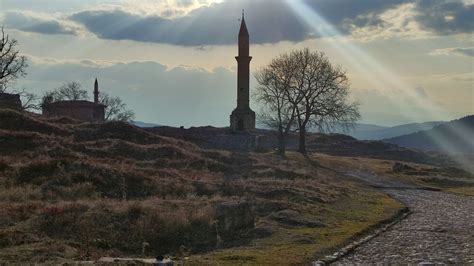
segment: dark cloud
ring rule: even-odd
[[[34,32],[44,34],[75,34],[74,30],[62,24],[58,21],[53,19],[34,16],[30,16],[26,14],[19,12],[5,12],[3,23],[5,27],[17,29],[28,32]]]
[[[363,27],[380,25],[384,22],[379,18],[379,14],[398,5],[409,2],[411,0],[360,0],[356,1],[352,0],[306,0],[305,2],[315,11],[322,16],[330,23],[334,25],[343,33],[349,34],[350,26]]]
[[[415,19],[426,29],[441,34],[470,33],[474,32],[474,5],[472,4],[468,5],[461,0],[418,0],[416,3],[416,7],[419,14]]]
[[[234,44],[239,25],[240,11],[245,8],[247,14],[246,18],[251,36],[251,41],[256,44],[273,43],[284,41],[299,42],[311,38],[319,37],[316,31],[310,28],[300,15],[294,12],[288,4],[288,0],[264,0],[254,1],[246,0],[240,1],[228,0],[221,3],[203,7],[195,10],[185,16],[181,16],[173,10],[164,11],[163,16],[144,15],[136,14],[121,10],[87,10],[72,15],[70,19],[82,24],[91,32],[104,39],[119,40],[129,40],[187,46],[220,45]],[[354,29],[369,27],[386,27],[388,22],[383,21],[380,16],[383,12],[405,3],[414,3],[417,14],[414,18],[424,29],[441,34],[467,33],[472,32],[474,23],[474,5],[468,5],[459,0],[317,0],[303,0],[312,11],[316,12],[343,34],[350,34]],[[73,34],[74,32],[56,20],[33,18],[20,13],[7,12],[5,18],[6,24],[23,30],[48,34]],[[181,6],[188,6],[195,1],[189,0],[180,0],[176,2]]]
[[[269,5],[263,1],[250,2],[243,4],[231,1],[195,10],[186,16],[170,19],[157,16],[140,16],[117,10],[109,11],[87,11],[75,14],[71,18],[76,21],[83,23],[89,30],[101,38],[119,40],[132,40],[146,42],[164,43],[187,46],[215,45],[234,44],[236,39],[236,33],[238,32],[240,13],[243,7],[248,10],[246,18],[253,43],[273,43],[284,40],[299,41],[308,38],[308,29],[298,18],[292,15],[280,1],[274,1],[278,4]]]
[[[263,0],[261,1],[227,1],[198,9],[185,16],[172,19],[155,16],[141,16],[117,10],[103,11],[86,11],[75,14],[70,18],[83,24],[92,32],[101,38],[119,40],[132,40],[146,42],[164,43],[187,46],[234,44],[239,25],[238,19],[242,8],[246,10],[246,18],[253,44],[274,43],[281,41],[300,42],[316,35],[296,13],[292,12],[285,0]],[[405,0],[361,0],[356,3],[352,0],[306,0],[308,6],[316,11],[341,31],[347,33],[348,31],[344,25],[352,23],[359,26],[371,26],[383,23],[378,17],[378,13],[401,3]]]

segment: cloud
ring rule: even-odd
[[[425,89],[422,87],[417,87],[414,89],[416,94],[417,95],[422,98],[427,98],[428,96]]]
[[[192,11],[183,16],[171,18],[167,16],[147,15],[142,15],[117,9],[105,10],[92,10],[80,12],[71,16],[72,20],[82,23],[87,29],[101,38],[116,40],[133,40],[143,42],[151,42],[187,46],[216,45],[226,45],[235,43],[239,24],[238,20],[242,8],[246,10],[246,19],[253,43],[262,44],[284,41],[299,42],[317,36],[315,32],[302,21],[299,15],[289,11],[289,8],[284,0],[264,0],[260,1],[228,1],[199,8]],[[333,24],[344,34],[350,34],[349,24],[355,27],[366,27],[384,24],[378,16],[380,12],[395,7],[406,0],[389,0],[385,1],[373,0],[365,0],[356,3],[352,0],[306,0],[310,7],[324,16],[327,21]]]
[[[205,1],[185,0],[175,0],[164,4],[149,0],[140,3],[125,1],[102,4],[90,10],[92,5],[84,6],[83,11],[68,15],[69,19],[84,25],[88,30],[100,38],[114,40],[132,40],[142,42],[161,43],[185,46],[220,45],[235,44],[239,24],[238,19],[243,8],[247,11],[247,20],[252,42],[258,44],[275,43],[283,41],[299,42],[312,38],[317,38],[318,34],[303,21],[300,15],[292,12],[286,1],[292,0],[227,1],[211,4]],[[445,34],[470,33],[473,29],[474,5],[457,0],[362,0],[358,1],[348,0],[302,0],[314,11],[323,17],[344,35],[351,35],[356,38],[370,40],[380,38],[407,37],[427,37],[422,31]],[[7,12],[5,20],[10,26],[26,31],[48,34],[74,34],[75,30],[69,26],[68,21],[36,16],[22,12]]]
[[[430,55],[440,56],[441,55],[456,55],[461,56],[474,57],[474,47],[455,47],[453,48],[448,48],[436,49],[431,52]]]
[[[143,16],[130,13],[120,10],[98,11],[85,11],[73,15],[71,19],[81,23],[90,31],[101,38],[116,40],[132,40],[144,42],[166,43],[175,45],[190,46],[213,45],[226,45],[235,43],[238,30],[241,5],[233,1],[222,4],[197,9],[184,16],[170,19],[158,16]],[[247,10],[253,10],[246,12],[254,15],[247,15],[246,19],[249,26],[251,37],[253,43],[273,43],[286,40],[291,41],[302,41],[308,38],[308,28],[296,17],[288,13],[286,8],[278,0],[276,5],[265,5],[260,1],[246,3]]]
[[[348,24],[347,27],[351,29],[351,37],[363,41],[371,41],[377,39],[391,39],[395,38],[400,39],[419,39],[431,37],[433,34],[421,28],[415,18],[417,13],[416,8],[414,3],[408,3],[406,4],[402,4],[376,15],[374,13],[370,16],[360,17],[361,22],[368,21],[365,25],[354,23],[356,24]]]
[[[44,34],[75,34],[77,30],[73,27],[48,16],[43,16],[36,13],[26,12],[21,12],[9,11],[4,14],[3,18],[3,22],[4,26],[8,28],[12,28],[27,32],[32,32]]]
[[[438,34],[444,35],[462,33],[472,33],[474,30],[474,4],[469,4],[460,0],[416,0],[416,7],[419,13],[416,17],[416,19],[421,26]]]

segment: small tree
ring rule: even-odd
[[[24,89],[18,93],[20,95],[22,103],[22,109],[25,110],[36,110],[40,109],[41,104],[40,103],[40,96],[39,98],[36,94],[28,92]]]
[[[128,122],[135,118],[135,114],[132,110],[128,110],[125,103],[118,97],[114,97],[110,96],[107,93],[101,92],[99,94],[99,99],[100,103],[106,105],[107,107],[105,111],[105,120],[112,120]]]
[[[26,72],[25,70],[28,65],[27,60],[25,56],[21,56],[16,48],[18,44],[17,40],[8,38],[10,37],[4,33],[4,27],[0,27],[1,28],[0,45],[0,92],[5,92],[8,86],[15,82],[18,78],[26,76]]]
[[[73,81],[62,84],[59,88],[49,92],[46,92],[43,98],[43,103],[69,100],[89,100],[88,92],[82,88],[82,85],[78,82]]]
[[[258,119],[261,124],[269,128],[277,130],[278,136],[278,154],[284,156],[286,149],[286,140],[289,133],[295,124],[295,120],[296,106],[292,104],[299,96],[291,93],[290,87],[293,82],[294,72],[298,68],[291,59],[288,54],[284,54],[274,59],[268,66],[257,71],[255,75],[258,85],[254,96],[261,105],[261,109],[258,115]]]

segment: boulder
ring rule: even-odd
[[[314,218],[302,216],[299,212],[292,210],[283,210],[272,214],[271,217],[274,220],[280,223],[292,226],[314,227],[324,227],[325,225],[321,222],[317,220]]]
[[[218,233],[220,237],[223,241],[230,241],[238,239],[240,235],[244,235],[249,232],[255,228],[255,214],[253,204],[246,201],[238,201],[234,202],[225,202],[218,205],[216,209],[217,223],[217,227]]]

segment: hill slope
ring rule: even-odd
[[[455,154],[460,153],[474,153],[474,115],[471,115],[437,126],[432,129],[406,135],[392,138],[384,139],[384,142],[395,144],[405,147],[414,148],[425,150],[429,150],[442,151]]]
[[[443,123],[445,123],[441,121],[432,121],[434,122],[416,123],[407,124],[391,127],[386,127],[374,126],[370,127],[367,125],[361,124],[357,124],[354,129],[346,133],[340,132],[351,136],[356,138],[360,140],[380,140],[399,136],[414,133],[420,131],[432,129],[434,127]]]
[[[314,254],[331,251],[380,220],[386,219],[399,210],[400,204],[383,194],[327,168],[318,167],[310,159],[294,154],[289,159],[282,159],[270,153],[233,153],[228,151],[204,150],[192,143],[170,137],[161,136],[128,124],[117,122],[98,124],[84,123],[66,118],[54,119],[0,109],[0,261],[5,262],[55,264],[77,260],[97,259],[104,256],[123,257],[170,255],[178,258],[219,249],[228,254],[211,258],[218,264],[237,262],[247,264],[278,263],[284,257],[290,264],[303,264],[314,258]],[[209,264],[209,260],[199,264]]]

